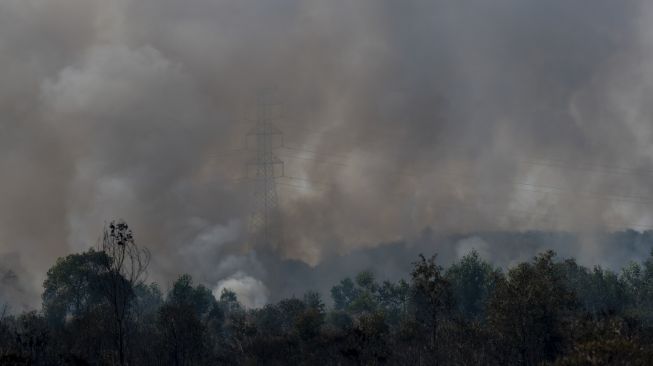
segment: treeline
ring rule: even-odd
[[[137,246],[130,230],[123,221],[106,226],[100,248],[62,258],[48,271],[44,286],[42,310],[13,316],[3,312],[0,321],[0,365],[7,365],[434,365],[653,365],[653,256],[640,264],[633,263],[617,273],[597,267],[588,269],[571,260],[556,260],[554,252],[546,252],[504,271],[484,261],[474,251],[445,269],[436,263],[435,257],[417,257],[407,281],[379,282],[371,272],[364,271],[335,285],[331,291],[333,306],[328,307],[318,293],[311,292],[256,309],[247,309],[240,304],[234,292],[225,289],[217,300],[207,288],[183,274],[165,294],[157,284],[144,282],[150,253]]]

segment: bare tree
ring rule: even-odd
[[[150,252],[145,248],[141,248],[136,245],[132,231],[124,221],[118,220],[112,222],[104,228],[100,243],[100,250],[107,254],[110,259],[106,265],[106,271],[102,285],[102,289],[112,311],[114,327],[113,334],[116,345],[120,365],[125,365],[125,356],[128,314],[131,303],[134,297],[134,288],[144,283],[150,259]]]

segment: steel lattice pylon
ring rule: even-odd
[[[276,185],[276,179],[284,175],[284,162],[275,155],[273,150],[283,145],[283,133],[271,123],[270,104],[265,95],[260,95],[258,101],[256,125],[247,135],[247,143],[248,147],[254,142],[256,155],[254,159],[247,164],[247,175],[253,182],[253,205],[248,222],[248,229],[251,244],[257,247],[270,248],[276,248],[279,244],[281,233],[281,223],[278,196]]]

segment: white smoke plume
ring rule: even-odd
[[[219,282],[213,291],[214,297],[219,298],[224,290],[230,290],[236,293],[239,300],[245,307],[252,308],[263,307],[268,301],[269,292],[263,282],[241,272],[238,272]]]

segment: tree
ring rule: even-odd
[[[617,338],[613,339],[604,339],[592,341],[576,345],[571,353],[557,360],[554,364],[556,366],[599,366],[603,365],[622,366],[644,366],[653,364],[653,348],[649,345],[642,345],[630,340],[622,338]]]
[[[296,316],[294,321],[295,330],[303,341],[309,341],[315,338],[319,335],[320,329],[324,322],[325,316],[325,306],[318,292],[310,291],[304,295],[303,299],[304,307],[302,312]]]
[[[379,291],[380,287],[376,281],[374,274],[370,271],[362,271],[356,275],[354,283],[349,277],[342,280],[339,285],[332,287],[331,291],[331,295],[334,301],[336,310],[345,310],[357,316],[367,313],[373,312],[377,310],[379,298]]]
[[[204,346],[206,329],[202,322],[187,304],[178,305],[170,303],[167,303],[160,308],[157,325],[161,335],[160,354],[162,360],[166,360],[166,363],[177,366],[194,365],[199,364],[206,351]]]
[[[332,287],[331,292],[332,299],[334,300],[335,310],[343,310],[348,309],[351,304],[358,298],[360,294],[360,290],[356,286],[353,281],[349,278],[345,278],[337,285]]]
[[[406,317],[408,309],[408,305],[410,298],[410,285],[403,280],[401,280],[396,284],[389,281],[384,281],[382,285],[378,288],[378,301],[380,306],[386,314],[386,320],[391,324],[398,325],[401,320]]]
[[[450,282],[457,310],[464,318],[479,320],[484,317],[486,302],[488,298],[494,289],[498,271],[493,268],[490,264],[480,259],[477,251],[473,251],[466,255],[459,261],[450,266],[446,272],[446,279]]]
[[[44,284],[43,313],[31,312],[13,315],[0,308],[0,365],[116,365],[121,362],[138,366],[241,364],[408,365],[504,365],[584,365],[619,364],[648,365],[653,361],[653,310],[653,259],[626,266],[619,276],[600,267],[586,268],[572,260],[555,261],[555,253],[548,251],[537,256],[531,261],[513,266],[505,274],[471,253],[445,270],[436,263],[436,258],[420,256],[410,273],[410,281],[378,282],[370,271],[364,271],[332,288],[335,306],[329,309],[317,292],[309,291],[299,298],[289,298],[256,310],[241,306],[235,293],[225,288],[217,301],[207,287],[194,283],[190,275],[181,275],[164,295],[157,284],[144,284],[144,271],[136,269],[145,262],[135,259],[122,246],[134,242],[128,227],[115,224],[107,227],[103,237],[107,251],[94,250],[61,258],[49,271]]]
[[[507,278],[499,278],[496,289],[491,297],[488,310],[488,316],[491,327],[504,346],[504,353],[498,356],[521,365],[536,365],[544,361],[551,361],[562,351],[569,317],[576,307],[575,295],[566,287],[560,270],[553,261],[555,252],[549,251],[535,257],[533,263],[522,263],[508,272]]]
[[[89,251],[79,254],[73,254],[63,258],[59,258],[54,266],[48,270],[44,284],[44,291],[42,295],[43,311],[49,322],[54,326],[62,327],[67,317],[79,317],[89,312],[92,308],[100,305],[105,300],[102,293],[101,280],[105,269],[111,260],[104,252],[100,252],[90,249]]]
[[[385,320],[383,312],[378,312],[364,313],[357,319],[357,323],[355,327],[347,330],[343,346],[341,347],[340,352],[345,358],[351,361],[355,364],[364,365],[377,365],[387,363],[390,356],[391,352],[388,346],[389,328]]]
[[[563,273],[566,286],[576,294],[579,304],[583,309],[594,317],[605,316],[612,314],[620,313],[628,303],[626,299],[627,295],[626,285],[614,272],[604,269],[599,266],[595,266],[591,271],[584,267],[578,265],[575,261],[570,259],[559,265]]]
[[[202,317],[207,314],[214,306],[218,305],[210,290],[200,283],[195,287],[193,287],[193,280],[191,276],[187,274],[184,274],[174,283],[171,290],[168,295],[167,302],[176,305],[189,307],[189,310],[193,311],[198,317]]]
[[[164,301],[162,291],[156,283],[139,285],[134,288],[134,299],[131,307],[131,311],[133,319],[133,330],[130,334],[130,364],[147,366],[148,365],[153,365],[153,361],[160,357],[161,353],[159,341],[158,323],[159,311],[162,306]]]
[[[649,326],[653,325],[653,250],[650,256],[644,261],[643,265],[636,263],[631,263],[623,269],[619,279],[623,285],[628,308],[628,313],[632,316],[636,317],[643,324]]]
[[[438,332],[442,324],[446,319],[453,307],[453,298],[450,284],[442,274],[442,267],[435,263],[436,257],[435,255],[428,259],[421,255],[420,260],[414,264],[414,268],[411,272],[412,285],[411,302],[413,309],[415,320],[419,330],[422,340],[426,339],[427,355],[433,364],[438,364],[440,356],[439,351],[439,341]]]
[[[201,364],[208,354],[207,339],[207,325],[211,310],[217,307],[217,303],[211,292],[202,285],[193,286],[193,278],[186,274],[179,277],[172,287],[167,297],[166,302],[160,309],[157,324],[161,334],[161,348],[169,364],[180,366]]]
[[[144,283],[147,269],[150,259],[150,254],[148,250],[137,246],[132,231],[123,220],[113,221],[104,228],[100,246],[101,251],[107,255],[110,260],[104,263],[104,275],[101,282],[102,286],[102,291],[107,300],[112,312],[114,323],[113,335],[118,353],[118,360],[120,365],[125,365],[125,355],[127,327],[127,318],[134,295],[134,288]]]

